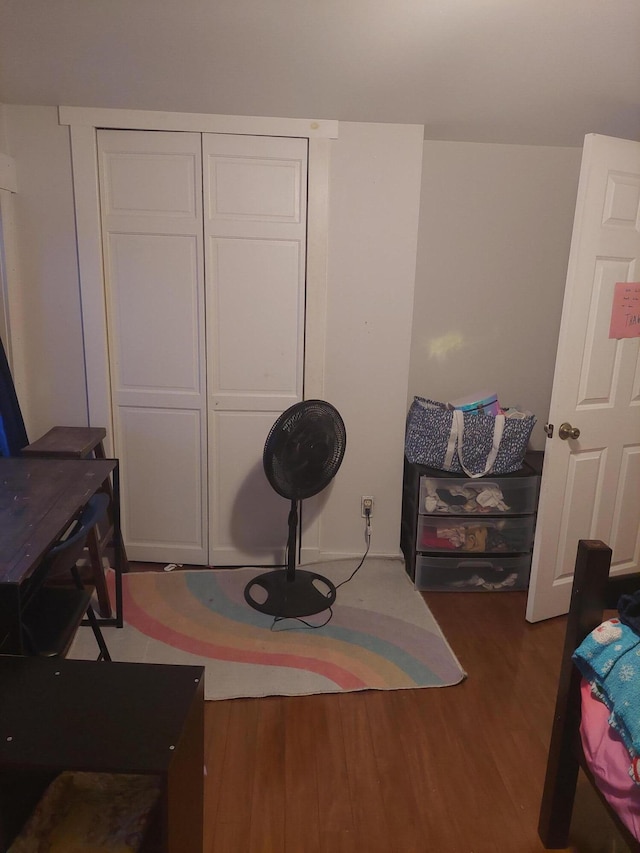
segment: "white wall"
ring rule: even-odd
[[[399,554],[399,543],[404,436],[421,172],[423,130],[421,126],[340,123],[340,136],[332,146],[330,188],[329,278],[325,396],[339,408],[347,429],[347,451],[322,519],[321,538],[323,551],[358,553],[364,546],[360,501],[361,495],[374,495],[372,553]]]
[[[361,554],[364,548],[364,523],[360,514],[360,494],[373,494],[376,499],[372,553],[399,554],[402,463],[422,160],[422,126],[343,124],[331,150],[329,264],[326,346],[325,397],[336,405],[345,419],[348,436],[346,459],[323,503],[320,549],[325,554]],[[23,268],[23,286],[26,383],[21,402],[30,437],[36,437],[54,424],[86,424],[86,408],[80,304],[68,128],[59,126],[56,112],[53,108],[8,106],[6,112],[8,143],[18,165],[20,191],[17,212]]]
[[[4,104],[0,104],[0,152],[7,153],[8,149],[8,143],[6,129],[5,107]]]
[[[426,141],[424,147],[419,246],[416,280],[408,403],[415,394],[445,401],[487,388],[497,392],[502,405],[519,405],[532,411],[538,419],[531,441],[534,449],[544,449],[543,427],[548,415],[581,154],[581,149]]]
[[[364,547],[360,495],[375,495],[372,552],[398,554],[404,420],[408,403],[415,393],[446,399],[488,386],[497,391],[503,403],[525,405],[539,416],[533,445],[543,447],[541,427],[547,417],[581,150],[423,141],[420,126],[380,125],[343,122],[331,151],[329,261],[326,350],[325,398],[335,403],[345,419],[349,440],[343,466],[322,503],[321,549],[324,554],[358,554]],[[54,424],[86,424],[86,403],[68,128],[59,126],[55,108],[5,106],[5,145],[17,163],[16,230],[19,237],[21,322],[17,334],[24,352],[24,385],[21,402],[30,437],[36,437]]]
[[[30,107],[4,105],[8,152],[16,160],[18,189],[14,201],[16,238],[19,258],[19,287],[11,306],[12,342],[14,354],[14,378],[29,439],[33,441],[53,425],[83,425],[87,423],[82,334],[68,128],[59,126],[56,108]]]

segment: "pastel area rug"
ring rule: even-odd
[[[212,700],[273,695],[294,695],[379,689],[442,687],[459,683],[466,676],[419,592],[415,590],[400,560],[368,558],[350,582],[339,588],[329,623],[313,630],[292,619],[277,622],[246,604],[243,590],[250,579],[264,572],[265,568],[211,569],[165,572],[134,572],[123,575],[124,629],[105,627],[103,632],[113,660],[138,662],[205,665],[205,697]],[[337,584],[349,577],[358,562],[349,560],[312,565],[314,570]],[[78,632],[68,657],[92,658],[97,654],[92,632],[86,627]],[[328,612],[304,620],[319,623],[326,621]]]

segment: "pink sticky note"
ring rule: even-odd
[[[619,282],[615,284],[610,326],[609,337],[614,339],[640,337],[640,282],[631,283],[627,282]]]

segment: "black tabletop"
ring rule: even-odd
[[[203,688],[204,668],[197,666],[58,660],[0,656],[0,769],[85,770],[109,772],[162,774],[167,772],[193,704]]]
[[[117,460],[89,460],[17,458],[0,458],[0,583],[20,583],[29,573],[118,464]]]

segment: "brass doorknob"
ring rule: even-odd
[[[560,425],[558,434],[562,440],[573,439],[578,439],[580,435],[580,430],[576,427],[572,427],[570,423],[565,422]]]

